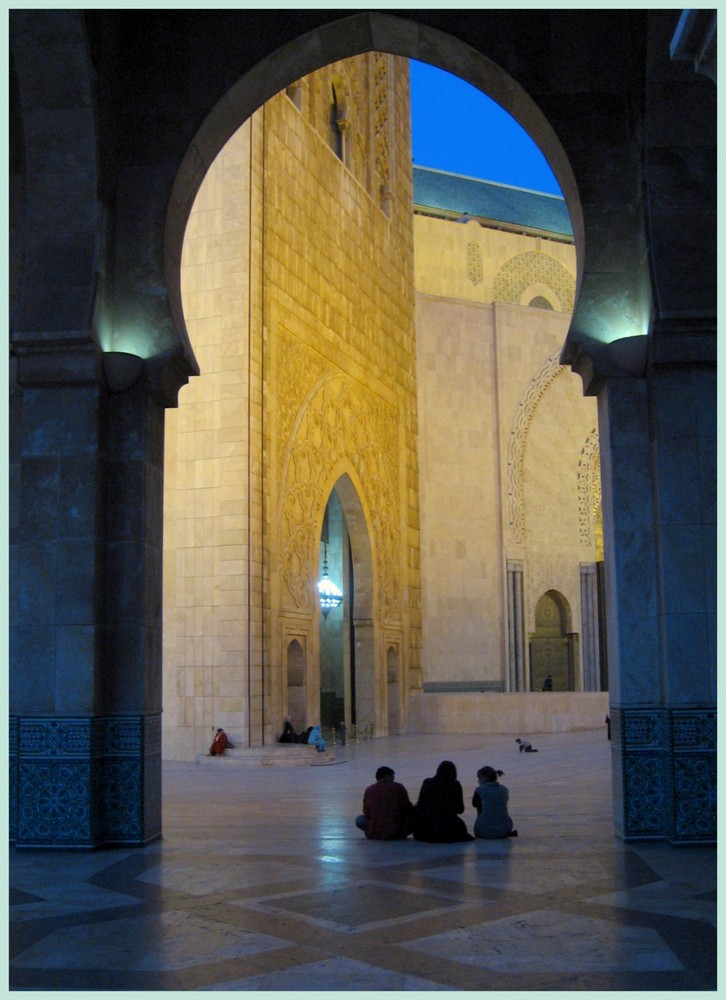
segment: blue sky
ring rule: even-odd
[[[552,194],[561,194],[556,180],[543,155],[524,130],[497,104],[480,91],[461,80],[435,67],[410,60],[413,149],[414,164]]]

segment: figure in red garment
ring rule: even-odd
[[[218,728],[215,736],[210,748],[209,753],[211,756],[222,755],[227,747],[230,745],[227,735],[222,728]]]

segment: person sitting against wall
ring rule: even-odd
[[[376,782],[365,789],[363,801],[363,813],[356,818],[356,826],[363,831],[368,839],[390,840],[407,838],[411,832],[412,806],[406,788],[394,780],[395,776],[394,770],[387,766],[380,766],[376,772]]]
[[[472,803],[478,813],[474,828],[475,837],[485,839],[498,839],[518,835],[508,811],[509,790],[506,786],[499,784],[498,779],[504,773],[500,770],[496,770],[490,766],[484,766],[477,773],[478,785],[473,796]]]
[[[435,776],[425,779],[420,790],[418,801],[414,809],[413,835],[416,840],[434,843],[449,843],[469,841],[475,839],[467,831],[465,823],[460,817],[464,810],[463,794],[454,763],[445,759],[438,766]]]
[[[297,742],[297,736],[291,721],[291,716],[286,716],[284,723],[283,731],[279,738],[279,743],[293,743]]]
[[[222,728],[218,728],[210,748],[209,753],[212,756],[223,755],[224,752],[230,745],[227,735]]]
[[[318,752],[323,752],[326,748],[326,744],[322,734],[320,725],[314,725],[312,728],[308,736],[307,744],[315,746]]]

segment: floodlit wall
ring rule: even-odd
[[[319,714],[319,612],[314,594],[323,511],[331,490],[342,474],[353,484],[361,516],[356,535],[371,549],[370,606],[358,627],[371,651],[367,664],[379,732],[387,728],[386,655],[392,645],[398,653],[399,684],[419,683],[418,510],[411,187],[407,63],[395,57],[374,54],[324,68],[273,98],[237,132],[208,171],[189,221],[182,270],[185,316],[202,374],[180,393],[179,408],[167,416],[164,584],[164,755],[185,759],[207,750],[214,727],[221,725],[240,746],[275,739],[288,706],[288,654],[292,644],[304,663],[308,724]]]
[[[476,222],[459,223],[417,215],[415,221],[417,364],[420,429],[419,445],[422,513],[423,663],[424,684],[431,690],[511,690],[509,618],[512,610],[507,578],[508,562],[521,567],[524,588],[522,609],[525,657],[539,597],[555,590],[569,607],[568,633],[581,636],[581,565],[597,562],[596,530],[600,499],[596,403],[583,395],[580,378],[558,364],[574,298],[575,248],[570,244],[484,228]],[[574,689],[584,688],[578,637],[574,645]]]

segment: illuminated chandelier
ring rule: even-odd
[[[339,607],[343,602],[343,595],[339,588],[331,581],[328,574],[327,557],[327,542],[324,542],[324,549],[323,573],[318,584],[321,610],[326,620],[330,611]]]

